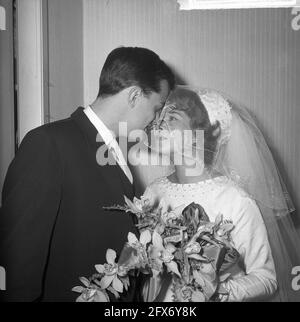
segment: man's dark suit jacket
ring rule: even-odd
[[[16,156],[9,169],[3,189],[0,219],[0,265],[6,269],[7,277],[7,291],[0,294],[3,301],[74,301],[78,295],[70,290],[80,284],[78,277],[83,276],[88,277],[95,273],[94,265],[106,263],[106,251],[109,247],[119,253],[127,239],[128,231],[136,233],[132,216],[121,212],[105,211],[103,207],[118,204],[124,204],[124,195],[133,199],[133,187],[118,165],[99,166],[96,160],[97,149],[104,143],[96,143],[97,132],[84,113],[80,107],[70,118],[34,129],[25,137]],[[130,292],[124,300],[132,301],[133,292]]]

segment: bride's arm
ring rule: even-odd
[[[236,248],[240,253],[246,275],[239,277],[231,278],[222,284],[229,293],[228,301],[240,301],[265,300],[275,293],[277,288],[276,273],[273,259],[265,225],[258,207],[254,201],[248,198],[243,198],[240,209],[234,217],[235,221],[235,228],[232,234],[233,241]]]

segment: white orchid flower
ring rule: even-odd
[[[150,201],[149,199],[142,196],[141,199],[139,199],[135,197],[132,202],[128,197],[124,196],[125,202],[129,209],[128,211],[132,212],[134,214],[138,214],[143,213],[147,211],[151,208]]]
[[[99,289],[96,285],[92,285],[89,280],[81,276],[80,280],[84,286],[78,286],[73,288],[72,291],[81,294],[76,300],[76,302],[109,302],[109,298],[105,290],[103,290]]]
[[[151,233],[149,230],[145,230],[140,235],[140,237],[139,241],[138,238],[134,234],[130,232],[128,235],[128,241],[129,245],[135,245],[140,244],[146,247],[147,244],[150,243],[152,238]]]
[[[98,290],[94,289],[85,289],[82,293],[76,300],[76,302],[85,302],[83,303],[90,302],[101,302],[105,303],[109,302],[109,298],[108,296],[103,290],[99,289]]]
[[[161,236],[155,231],[153,232],[152,241],[152,245],[150,255],[154,269],[154,275],[158,274],[161,270],[164,263],[169,271],[174,273],[180,277],[181,277],[181,275],[178,269],[177,263],[174,260],[174,254],[176,250],[175,246],[171,244],[167,244],[165,247],[163,244],[163,240]]]
[[[128,244],[129,248],[135,249],[134,253],[130,252],[127,254],[130,254],[128,258],[126,262],[130,266],[141,267],[145,267],[149,264],[147,252],[147,244],[151,243],[152,236],[150,231],[149,230],[145,230],[140,234],[140,238],[138,239],[134,234],[130,232],[128,235]]]
[[[111,249],[108,249],[106,255],[107,264],[101,265],[96,265],[95,267],[97,271],[101,274],[105,274],[105,276],[101,279],[100,284],[100,285],[102,289],[106,289],[111,285],[117,292],[122,293],[124,288],[123,284],[119,278],[118,279],[119,271],[119,267],[117,263],[115,261],[117,256],[115,251]]]

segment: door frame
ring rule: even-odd
[[[9,166],[15,154],[15,122],[14,118],[15,114],[14,87],[14,34],[13,21],[14,13],[13,4],[11,0],[0,0],[0,7],[3,15],[5,19],[1,20],[0,37],[0,208],[1,206],[1,194],[6,173]]]
[[[17,144],[19,145],[26,134],[31,130],[48,122],[49,108],[49,98],[48,81],[49,77],[48,64],[48,0],[15,0],[16,8],[16,36],[15,40],[16,44],[16,66],[17,104]]]

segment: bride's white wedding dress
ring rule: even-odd
[[[200,204],[205,210],[211,221],[214,221],[217,215],[221,213],[225,219],[232,220],[235,227],[232,233],[233,242],[235,247],[241,255],[239,262],[233,267],[225,273],[231,273],[231,277],[222,284],[227,290],[229,295],[221,299],[224,301],[246,301],[257,300],[261,301],[269,299],[276,291],[277,287],[276,275],[274,263],[268,239],[266,228],[259,209],[254,201],[232,181],[224,176],[192,184],[177,184],[170,181],[167,177],[163,177],[154,181],[146,190],[144,196],[152,200],[154,199],[158,202],[162,202],[173,210],[174,209],[181,206],[186,206],[193,202]],[[160,289],[162,284],[167,282],[167,287],[162,287],[157,300],[162,301],[169,302],[173,301],[172,281],[163,279],[149,282],[159,284],[154,287]],[[147,298],[145,294],[145,300],[154,300]],[[143,293],[146,294],[147,290]]]

